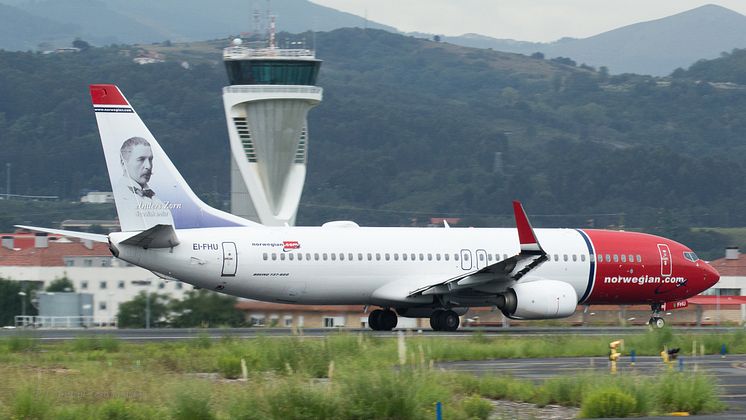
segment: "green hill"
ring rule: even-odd
[[[510,225],[510,199],[521,199],[538,226],[619,226],[674,233],[683,240],[713,243],[713,237],[681,230],[685,226],[746,226],[746,186],[734,181],[746,175],[746,165],[740,156],[746,151],[744,115],[746,91],[727,89],[684,77],[673,80],[632,75],[614,76],[563,60],[549,60],[443,44],[375,30],[345,29],[316,34],[318,57],[324,60],[319,83],[324,89],[324,102],[310,113],[309,172],[299,215],[299,224],[317,224],[330,219],[354,219],[365,225],[400,225],[444,215],[462,216],[468,225]],[[0,53],[0,139],[0,163],[13,162],[13,193],[60,196],[75,200],[83,189],[109,189],[86,85],[111,82],[120,86],[195,190],[210,202],[224,206],[228,196],[228,146],[220,92],[226,80],[219,53],[227,40],[208,43],[96,48],[76,54]],[[166,63],[139,66],[130,61],[140,48],[157,49],[166,55]]]

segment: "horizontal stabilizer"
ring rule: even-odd
[[[47,233],[60,235],[98,242],[108,243],[108,238],[106,235],[83,232],[64,230],[39,227],[28,226],[22,225],[14,225],[18,228]]]
[[[173,226],[169,225],[158,224],[150,228],[120,242],[120,244],[142,247],[146,249],[151,248],[170,248],[180,244]]]

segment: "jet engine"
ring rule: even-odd
[[[525,283],[518,283],[504,293],[498,296],[498,307],[505,316],[514,319],[546,319],[567,317],[573,314],[578,302],[576,290],[569,284],[564,282],[552,280],[539,280]]]

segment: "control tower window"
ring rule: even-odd
[[[281,60],[237,60],[225,62],[229,80],[232,85],[303,85],[310,86],[315,85],[320,66],[321,61]]]

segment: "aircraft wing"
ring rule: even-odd
[[[520,240],[520,252],[512,257],[497,262],[481,269],[469,271],[437,283],[428,284],[411,291],[407,296],[412,297],[424,295],[433,295],[458,294],[468,289],[480,288],[488,285],[516,281],[540,265],[548,259],[546,252],[542,249],[520,202],[513,201],[514,214]]]
[[[71,237],[98,242],[108,243],[108,239],[107,235],[75,231],[55,229],[46,228],[21,225],[14,225],[18,228],[47,233],[56,234],[64,236]]]

